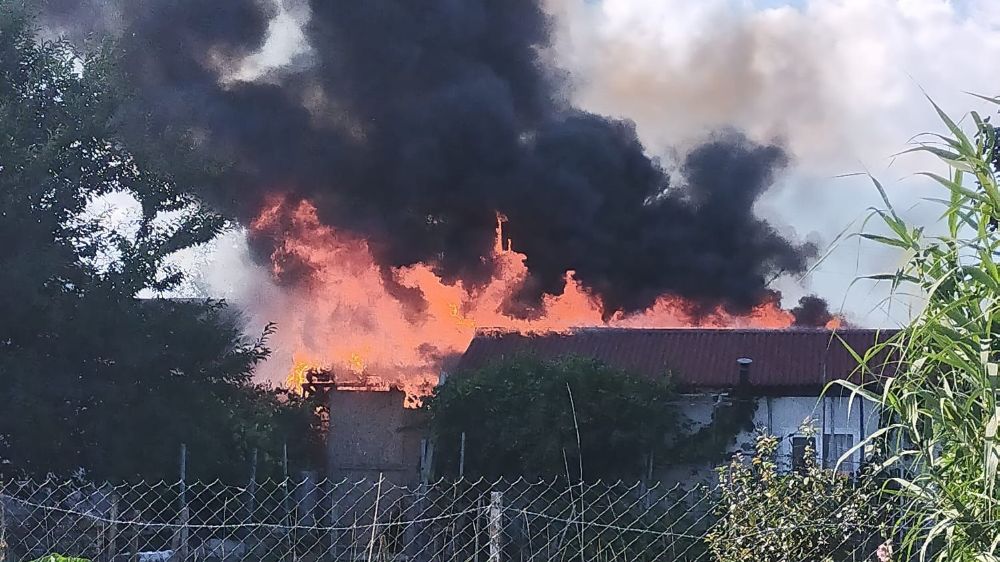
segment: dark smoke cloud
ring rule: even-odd
[[[797,306],[790,311],[794,317],[794,325],[801,327],[825,327],[834,317],[828,307],[828,303],[823,299],[814,295],[808,295],[800,298]]]
[[[312,50],[311,65],[255,82],[222,82],[242,58],[262,46],[273,7],[262,0],[149,0],[124,4],[118,12],[124,69],[139,96],[126,121],[137,121],[136,136],[184,135],[209,157],[232,163],[226,174],[203,190],[206,198],[244,220],[252,218],[267,194],[278,191],[314,202],[324,222],[365,235],[384,269],[426,261],[447,278],[477,282],[488,278],[497,211],[508,218],[507,232],[527,257],[531,278],[517,301],[525,313],[545,294],[559,292],[567,269],[602,298],[607,312],[642,309],[666,292],[704,303],[742,311],[770,296],[767,283],[780,272],[802,272],[815,249],[788,241],[753,214],[753,205],[788,159],[779,147],[755,145],[737,133],[725,133],[690,153],[681,164],[686,186],[673,188],[661,164],[646,155],[632,124],[576,110],[566,104],[557,74],[543,64],[538,52],[549,41],[550,23],[537,0],[313,0],[306,34]],[[52,0],[49,19],[66,26],[69,2]],[[269,239],[254,240],[262,254],[270,253]]]

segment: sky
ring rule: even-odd
[[[845,175],[867,171],[883,181],[896,208],[916,223],[932,224],[938,211],[922,198],[935,195],[934,187],[913,175],[920,170],[946,171],[939,163],[917,156],[894,157],[919,133],[942,129],[922,90],[958,119],[969,110],[993,111],[965,92],[1000,95],[995,63],[1000,60],[1000,3],[996,0],[651,0],[545,0],[555,25],[555,43],[541,55],[568,79],[565,94],[572,103],[591,112],[633,120],[648,151],[669,166],[693,146],[730,127],[743,131],[756,141],[780,143],[791,155],[791,163],[754,210],[793,239],[814,241],[825,250],[844,232],[854,232],[869,209],[881,203],[868,178]],[[848,237],[832,248],[832,253],[804,278],[780,278],[775,284],[791,307],[801,294],[818,293],[858,325],[891,327],[907,317],[905,305],[886,306],[884,289],[855,281],[860,274],[893,270],[902,256]],[[249,261],[241,233],[233,231],[207,249],[185,255],[180,261],[196,274],[189,289],[199,294],[232,298],[243,293],[241,285],[265,282],[266,276]],[[309,53],[298,26],[309,18],[303,1],[286,0],[263,50],[247,60],[238,78],[251,78]]]

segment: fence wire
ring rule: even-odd
[[[0,546],[5,560],[34,560],[52,553],[102,562],[191,562],[205,560],[228,562],[242,560],[487,562],[624,561],[706,561],[719,559],[718,540],[731,540],[751,549],[761,537],[779,532],[791,537],[814,537],[805,531],[822,530],[826,539],[816,541],[801,560],[875,560],[886,530],[875,521],[859,524],[864,518],[826,503],[830,498],[815,498],[816,519],[795,528],[768,527],[750,505],[744,520],[719,512],[719,489],[700,485],[674,486],[600,482],[570,485],[563,481],[444,481],[412,487],[395,485],[382,478],[357,481],[319,481],[307,478],[300,480],[264,481],[241,487],[215,483],[179,483],[83,484],[71,481],[28,481],[0,483]],[[729,538],[722,525],[748,529],[745,533]],[[773,559],[761,551],[759,560]],[[715,552],[709,540],[715,535]]]

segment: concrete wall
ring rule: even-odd
[[[380,391],[335,391],[331,391],[329,400],[330,422],[327,446],[329,477],[336,480],[346,478],[350,480],[377,479],[381,475],[388,481],[401,485],[415,485],[418,480],[421,454],[421,441],[424,437],[422,412],[403,407],[405,394],[400,390]]]

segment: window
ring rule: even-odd
[[[854,445],[853,434],[838,433],[824,434],[823,445],[823,458],[826,467],[831,468],[836,467],[838,462]],[[854,468],[853,458],[847,458],[839,468],[843,471],[848,472],[852,472]]]
[[[816,446],[814,437],[794,436],[792,439],[792,469],[796,471],[801,471],[805,470],[806,464],[805,462],[807,453],[815,455]]]

